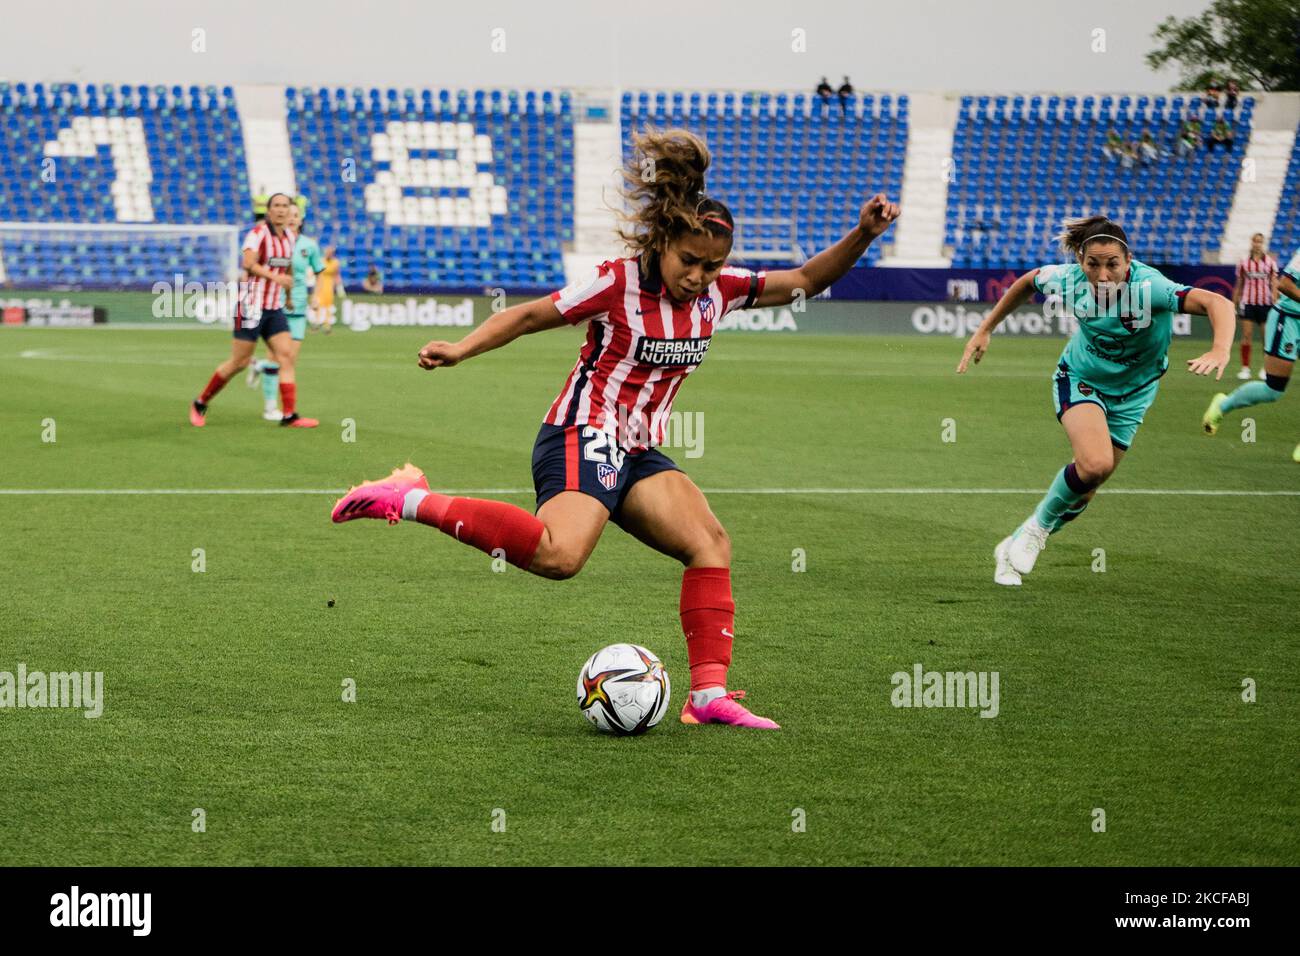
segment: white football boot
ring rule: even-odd
[[[1012,568],[1023,575],[1032,571],[1039,555],[1046,545],[1050,531],[1040,524],[1035,514],[1031,516],[1012,534],[1008,548],[1008,555]]]
[[[1251,370],[1247,367],[1242,367],[1237,376],[1237,380],[1250,380],[1252,376]]]
[[[1005,586],[1020,586],[1022,582],[1021,575],[1012,567],[1009,554],[1009,548],[1013,537],[1008,535],[995,549],[994,554],[996,565],[994,583]]]

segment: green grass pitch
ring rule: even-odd
[[[681,725],[676,718],[689,675],[676,613],[681,569],[611,526],[585,570],[570,582],[536,580],[420,526],[330,525],[330,491],[413,460],[438,489],[526,489],[536,427],[571,365],[578,340],[569,330],[533,336],[453,370],[421,373],[413,359],[432,329],[383,330],[308,337],[300,363],[300,407],[323,426],[292,433],[260,420],[260,396],[237,379],[214,401],[205,430],[185,423],[186,405],[228,349],[227,333],[112,329],[0,329],[0,487],[7,489],[320,489],[320,493],[272,495],[0,495],[0,669],[103,671],[104,716],[90,721],[74,710],[0,710],[0,865],[299,864],[1288,864],[1300,854],[1300,662],[1295,615],[1299,497],[1102,494],[1084,517],[1055,538],[1020,590],[993,585],[991,549],[1036,502],[1035,494],[903,494],[904,489],[1043,489],[1069,453],[1051,409],[1050,374],[1060,341],[1000,339],[973,375],[955,377],[959,340],[723,333],[676,405],[706,417],[702,457],[671,453],[705,490],[732,537],[738,617],[732,683],[785,729],[768,734]],[[1180,369],[1204,343],[1177,343],[1163,388],[1113,489],[1300,490],[1300,396],[1254,411],[1257,441],[1244,443],[1236,415],[1212,441],[1199,433],[1199,417],[1215,386]],[[576,708],[573,687],[581,662],[600,645],[627,640],[648,645],[666,661],[675,695],[665,722],[643,738],[613,739],[592,732]],[[1000,673],[1000,713],[891,707],[891,674],[914,667]],[[744,489],[896,489],[884,494],[755,494]],[[341,700],[344,679],[356,681],[356,703]],[[193,809],[206,812],[206,833],[192,830]],[[806,553],[806,572],[791,571],[795,548]],[[1242,701],[1244,678],[1256,683],[1257,701]],[[956,442],[942,441],[944,419],[955,421]]]

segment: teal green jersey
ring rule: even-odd
[[[1279,291],[1276,303],[1277,309],[1285,315],[1292,317],[1300,317],[1300,302],[1293,298]],[[1298,286],[1300,286],[1300,249],[1297,249],[1280,275],[1288,277]]]
[[[308,293],[307,278],[309,273],[316,274],[325,269],[325,263],[319,246],[314,239],[300,234],[295,241],[291,262],[292,266],[293,287],[290,294],[290,301],[286,311],[290,314],[301,315],[306,313],[308,301]]]
[[[1130,262],[1128,277],[1099,304],[1081,266],[1076,263],[1040,267],[1034,280],[1035,288],[1049,298],[1049,304],[1058,303],[1063,313],[1074,317],[1078,325],[1062,352],[1060,362],[1082,381],[1107,395],[1118,397],[1128,395],[1162,376],[1167,369],[1173,314],[1183,310],[1183,300],[1190,287],[1172,282],[1155,269],[1135,259]]]

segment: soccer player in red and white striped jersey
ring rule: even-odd
[[[736,308],[752,307],[759,299],[766,282],[765,274],[724,267],[707,287],[670,290],[667,297],[653,257],[640,256],[606,261],[594,273],[551,295],[555,307],[569,325],[591,318],[586,341],[566,382],[544,418],[544,424],[557,427],[585,426],[620,436],[619,449],[627,454],[644,451],[663,442],[673,399],[687,376],[699,366],[710,346],[715,320]]]
[[[856,225],[838,242],[795,269],[758,273],[724,266],[732,248],[734,221],[726,206],[703,192],[710,155],[703,141],[683,129],[638,134],[625,173],[630,228],[621,234],[633,255],[604,262],[592,274],[547,297],[503,310],[458,342],[430,341],[418,354],[422,369],[448,368],[527,334],[587,320],[587,337],[574,368],[546,415],[532,452],[537,515],[506,503],[432,493],[422,472],[411,465],[353,489],[336,504],[331,517],[337,522],[363,517],[418,521],[541,576],[561,580],[577,574],[592,552],[610,520],[646,544],[684,564],[679,611],[691,672],[691,692],[682,710],[682,722],[776,729],[777,723],[751,713],[726,686],[734,632],[730,539],[699,488],[658,449],[677,389],[708,352],[716,320],[732,309],[789,304],[799,295],[813,297],[847,272],[901,212],[881,194],[866,201]],[[655,170],[648,183],[641,178],[644,169]]]
[[[1249,255],[1241,259],[1236,266],[1236,280],[1233,297],[1233,302],[1240,320],[1241,333],[1240,350],[1242,367],[1237,377],[1241,380],[1251,379],[1250,368],[1254,331],[1257,326],[1262,336],[1269,311],[1276,299],[1280,271],[1276,259],[1267,253],[1265,235],[1257,232],[1252,238]]]
[[[279,369],[279,385],[283,415],[280,424],[287,427],[309,428],[318,426],[317,420],[301,417],[296,410],[296,378],[292,341],[284,309],[286,291],[292,288],[291,262],[296,233],[288,226],[293,201],[286,194],[276,193],[268,200],[266,218],[247,233],[242,250],[242,265],[247,277],[241,282],[230,358],[218,366],[204,390],[191,404],[189,415],[191,423],[199,428],[205,425],[208,404],[233,376],[248,365],[259,337],[264,339]]]

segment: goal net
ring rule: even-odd
[[[792,218],[736,218],[735,231],[731,260],[748,265],[776,263],[802,264],[807,258],[798,241],[796,224]]]
[[[69,290],[88,289],[153,290],[160,282],[168,286],[198,284],[210,288],[238,281],[240,226],[226,225],[98,224],[0,222],[0,286],[14,290]]]

